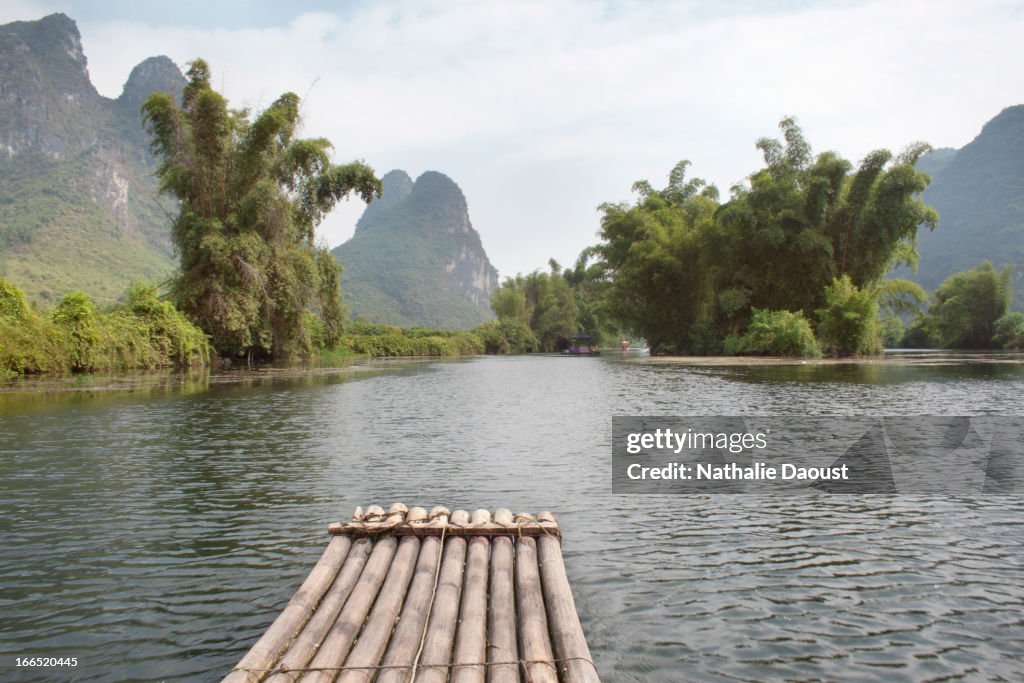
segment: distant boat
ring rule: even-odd
[[[578,333],[572,337],[570,347],[563,352],[570,355],[599,355],[600,351],[598,347],[594,342],[591,336],[584,333]]]
[[[649,353],[649,348],[646,342],[642,340],[638,346],[633,346],[631,340],[621,340],[621,350],[624,355],[632,353],[635,354],[642,354]]]

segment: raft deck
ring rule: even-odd
[[[555,682],[590,683],[600,681],[578,618],[562,558],[560,529],[552,513],[512,515],[508,509],[450,512],[444,507],[408,509],[398,502],[385,511],[380,507],[357,508],[351,523],[329,525],[332,538],[323,555],[283,611],[224,681],[232,683],[269,681],[409,683],[456,682]]]

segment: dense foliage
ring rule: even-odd
[[[825,306],[817,311],[819,320],[818,329],[818,339],[825,350],[837,355],[858,354],[872,355],[881,352],[881,341],[878,331],[878,302],[876,292],[872,289],[861,289],[856,287],[849,276],[845,274],[825,288]]]
[[[457,356],[484,353],[485,347],[482,336],[475,331],[459,331],[418,327],[404,329],[395,326],[357,321],[352,323],[339,340],[338,348],[351,353],[364,354],[375,357],[432,356]]]
[[[0,279],[0,373],[23,374],[27,373],[114,370],[145,368],[201,366],[209,361],[209,348],[205,335],[168,302],[158,299],[155,287],[136,286],[128,293],[126,301],[107,311],[98,311],[89,296],[79,292],[73,292],[64,297],[49,315],[30,306],[20,289]]]
[[[751,321],[743,335],[734,335],[725,340],[725,353],[730,354],[814,357],[820,356],[820,350],[811,325],[801,312],[756,310],[752,312]]]
[[[1001,348],[1012,350],[1024,350],[1024,313],[1014,311],[1004,315],[995,322],[994,327],[993,344]]]
[[[851,163],[828,151],[815,157],[793,118],[780,122],[783,140],[758,140],[765,166],[750,176],[749,184],[733,187],[731,200],[720,205],[717,189],[698,179],[686,180],[687,161],[673,168],[667,188],[656,192],[645,180],[633,185],[639,196],[634,204],[603,204],[599,251],[611,283],[607,295],[609,309],[621,326],[647,338],[653,348],[671,352],[717,353],[723,351],[725,339],[747,339],[756,310],[763,326],[765,311],[799,313],[808,321],[818,316],[831,353],[867,353],[879,347],[871,314],[884,275],[896,261],[915,262],[914,243],[919,225],[934,226],[938,216],[919,199],[929,177],[914,168],[914,161],[929,148],[919,142],[897,157],[884,149],[870,153],[855,171]]]
[[[159,171],[161,189],[181,202],[171,235],[181,257],[180,273],[172,285],[177,306],[211,335],[214,346],[223,355],[259,354],[277,358],[311,352],[313,344],[306,323],[310,313],[322,323],[317,330],[329,347],[339,338],[343,317],[337,268],[329,251],[314,244],[314,228],[337,201],[354,192],[368,202],[382,189],[371,168],[360,162],[341,165],[330,164],[328,140],[296,138],[301,103],[294,93],[286,93],[252,120],[246,110],[229,110],[227,101],[210,86],[210,69],[202,59],[191,62],[180,108],[169,94],[155,92],[143,104],[144,122],[152,137],[152,149],[162,161]]]
[[[971,349],[1018,348],[1019,314],[1009,313],[1012,296],[1012,266],[1007,265],[997,272],[990,262],[986,261],[976,268],[950,276],[936,290],[935,299],[926,316],[919,317],[908,332],[904,345],[919,346],[939,346],[947,348]]]
[[[602,263],[590,263],[594,251],[589,248],[582,252],[573,268],[563,269],[556,260],[549,260],[549,272],[535,271],[525,276],[521,274],[506,279],[491,297],[491,306],[498,320],[477,329],[486,331],[488,353],[554,352],[567,349],[576,333],[586,333],[596,342],[615,335],[615,328],[610,324],[605,296],[607,284]]]
[[[688,346],[699,321],[706,319],[712,283],[702,261],[707,250],[704,241],[711,231],[717,204],[718,190],[698,179],[686,182],[685,173],[688,163],[683,161],[672,170],[668,187],[661,191],[653,191],[645,180],[633,185],[639,196],[635,205],[605,204],[600,207],[603,213],[601,233],[602,242],[597,249],[612,281],[607,293],[608,312],[624,327],[645,337],[653,347],[668,351],[681,351]]]

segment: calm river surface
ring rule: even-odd
[[[0,680],[215,680],[227,673],[281,609],[322,552],[328,523],[348,519],[354,506],[373,502],[557,511],[565,536],[563,549],[583,627],[605,681],[924,680],[1024,680],[1024,504],[1019,497],[831,496],[613,496],[610,478],[611,415],[849,414],[898,415],[1022,415],[1024,365],[991,363],[936,364],[691,366],[645,358],[573,358],[534,356],[395,364],[339,375],[260,376],[242,381],[200,378],[153,388],[142,381],[133,391],[92,390],[0,393]],[[46,673],[12,668],[16,655],[77,656],[77,669]]]

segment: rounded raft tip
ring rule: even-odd
[[[352,517],[352,521],[361,521],[364,515],[364,511],[362,506],[357,506],[354,512]]]
[[[549,511],[541,511],[537,516],[537,520],[540,522],[557,523],[557,521],[553,513]]]
[[[469,513],[464,510],[457,510],[452,513],[450,520],[452,524],[465,526],[469,523],[470,519]]]
[[[388,511],[389,515],[400,514],[405,514],[408,510],[407,506],[400,502],[396,502],[390,506]]]
[[[525,512],[520,512],[515,515],[514,520],[516,524],[522,524],[531,523],[536,521],[532,514]]]
[[[376,505],[369,505],[366,509],[364,521],[379,521],[384,517],[385,513],[384,509],[380,506]]]
[[[514,518],[510,510],[506,508],[498,508],[495,512],[493,518],[496,523],[504,525],[509,525],[514,522]]]
[[[427,511],[422,507],[417,506],[410,509],[406,515],[406,522],[418,522],[425,521],[428,516]]]
[[[491,517],[490,511],[485,509],[477,509],[472,513],[471,520],[471,526],[481,526],[490,523]]]
[[[436,506],[430,510],[429,517],[432,519],[436,519],[442,516],[446,517],[450,516],[451,512],[447,507],[443,506]]]

